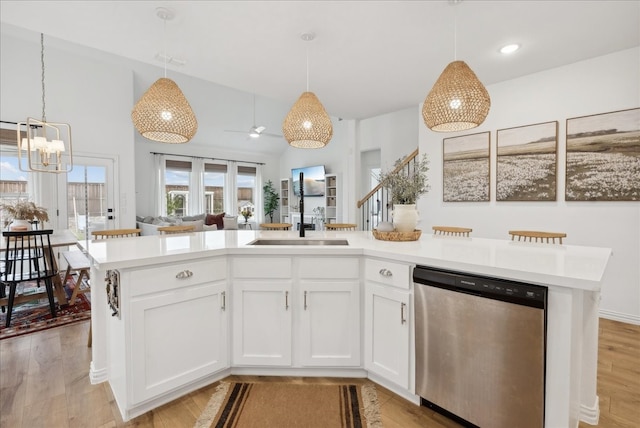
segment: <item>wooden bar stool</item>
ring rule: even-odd
[[[158,231],[159,231],[161,235],[168,234],[175,234],[191,232],[195,231],[195,226],[193,225],[177,225],[173,226],[166,226],[158,227]]]
[[[473,230],[470,228],[457,227],[441,226],[434,226],[432,227],[434,235],[457,236],[469,237],[469,235]]]
[[[548,243],[556,243],[557,238],[559,244],[563,244],[562,239],[566,237],[566,233],[553,232],[537,231],[531,231],[516,230],[507,232],[511,235],[513,241],[517,237],[517,241],[521,241]]]
[[[92,234],[95,239],[107,239],[112,238],[133,237],[140,236],[141,232],[141,229],[113,229],[111,230],[107,230],[93,231]]]
[[[266,230],[289,230],[292,226],[292,224],[288,223],[262,223],[261,225],[260,223],[260,228]]]
[[[357,224],[343,223],[328,223],[324,225],[327,230],[350,230],[355,231],[357,227]]]

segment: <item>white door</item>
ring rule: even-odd
[[[410,350],[409,335],[409,311],[410,293],[369,282],[366,284],[365,299],[365,368],[370,371],[406,389],[409,387],[409,354]]]
[[[309,282],[305,281],[300,283],[300,295],[295,309],[300,315],[300,326],[296,348],[299,352],[301,366],[360,366],[360,320],[359,285],[358,281],[346,282]]]
[[[61,188],[59,189],[60,227],[72,230],[80,240],[87,238],[91,239],[90,233],[94,230],[112,229],[118,227],[119,220],[115,215],[117,211],[115,204],[115,159],[81,156],[75,155],[73,170],[62,176],[67,179],[61,180]]]
[[[292,298],[291,294],[292,284],[290,280],[266,281],[242,281],[236,280],[233,284],[233,365],[266,365],[291,366],[291,346]]]

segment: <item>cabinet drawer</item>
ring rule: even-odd
[[[286,257],[239,257],[232,260],[232,276],[235,278],[254,278],[258,279],[281,278],[291,278],[292,274],[292,262],[291,258]]]
[[[299,277],[303,279],[355,279],[359,278],[359,260],[356,258],[338,258],[334,257],[324,258],[315,257],[311,258],[300,258],[299,267]]]
[[[366,280],[371,281],[404,289],[410,289],[410,278],[411,266],[391,261],[378,259],[365,259],[365,276]]]
[[[216,281],[225,279],[227,270],[225,257],[214,259],[208,259],[170,264],[165,266],[156,267],[132,271],[130,275],[130,280],[132,291],[132,296],[141,295],[195,285],[203,283]]]

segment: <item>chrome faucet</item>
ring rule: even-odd
[[[304,211],[304,175],[301,171],[299,176],[300,196],[300,208],[299,206],[300,214],[299,237],[305,237]]]

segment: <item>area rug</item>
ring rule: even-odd
[[[301,427],[308,428],[382,428],[375,385],[332,385],[279,383],[275,382],[261,383],[249,383],[221,382],[212,396],[194,428],[295,428]]]
[[[52,319],[47,298],[25,302],[14,306],[10,327],[5,328],[6,316],[6,310],[0,313],[0,340],[70,324],[90,319],[91,315],[90,292],[78,295],[73,305],[66,304],[61,306],[56,302],[57,316]],[[75,286],[75,275],[66,282],[65,291],[69,299]],[[19,287],[18,292],[21,293],[28,292],[28,284],[25,291]]]

